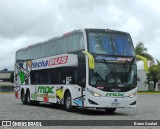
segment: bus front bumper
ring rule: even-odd
[[[134,98],[126,97],[117,98],[111,97],[98,97],[86,98],[84,102],[84,107],[88,107],[99,108],[123,108],[127,107],[125,108],[129,107],[128,108],[132,107],[136,107],[136,104],[137,96],[133,97]]]

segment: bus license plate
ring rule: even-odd
[[[112,106],[119,106],[119,103],[112,103]]]

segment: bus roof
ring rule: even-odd
[[[30,45],[26,47],[18,49],[16,52],[27,49],[32,47],[46,43],[49,41],[61,38],[62,37],[63,37],[73,34],[77,32],[81,32],[83,30],[81,29],[77,30],[76,30],[65,33],[63,35],[57,36],[54,37],[49,39],[42,42],[39,42],[32,45]]]
[[[75,30],[65,33],[62,35],[51,38],[42,42],[39,42],[32,45],[30,45],[26,47],[18,49],[16,52],[27,49],[32,47],[46,43],[49,41],[61,38],[62,37],[68,36],[77,32],[82,32],[83,30],[88,31],[103,32],[109,32],[114,33],[112,32],[116,33],[125,34],[129,34],[129,33],[121,31],[114,30],[108,29],[103,29],[89,28],[83,28],[85,29],[81,29]]]
[[[121,31],[108,29],[109,28],[105,29],[92,29],[88,28],[87,30],[87,28],[84,30],[88,31],[101,32],[107,32],[116,33],[125,34],[129,34],[129,33]]]

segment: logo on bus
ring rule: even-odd
[[[45,61],[43,60],[39,62],[32,62],[32,68],[38,68],[36,67],[40,68],[38,67],[44,67],[48,66],[48,60]]]
[[[44,86],[39,86],[38,89],[38,93],[53,93],[53,91],[54,87]]]
[[[125,95],[122,93],[106,93],[106,96],[111,97],[121,97]]]
[[[37,62],[32,62],[32,68],[35,68],[44,67],[56,65],[63,64],[67,63],[68,59],[68,56],[60,56],[62,57],[52,58],[48,60],[44,60]]]
[[[97,61],[106,62],[104,61],[109,62],[130,62],[134,59],[132,58],[128,58],[116,57],[112,57],[100,56],[96,56],[95,60]]]
[[[63,57],[59,57],[50,59],[48,65],[50,66],[54,65],[63,64],[67,63],[68,57],[69,56],[61,56]]]

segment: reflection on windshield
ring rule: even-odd
[[[127,86],[131,86],[136,85],[136,80],[137,76],[136,69],[136,65],[116,64],[110,64],[100,63],[96,63],[95,65],[95,69],[91,71],[90,72],[90,85],[97,86],[105,86],[110,87],[115,86],[122,87]]]
[[[111,39],[111,35],[106,33],[89,33],[88,37],[89,39],[89,51],[92,53],[107,54],[113,55],[114,53],[112,44]]]
[[[89,48],[89,52],[92,53],[100,54],[117,55],[134,56],[134,50],[131,38],[129,35],[116,34],[106,33],[96,33],[91,32],[89,33],[88,34]]]

